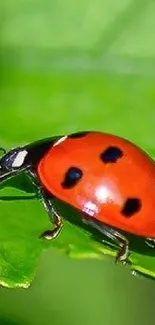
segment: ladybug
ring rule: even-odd
[[[117,136],[100,132],[87,131],[75,133],[67,136],[58,136],[45,139],[23,146],[13,149],[3,155],[0,161],[0,180],[1,182],[21,173],[26,172],[37,189],[38,195],[54,225],[53,230],[48,230],[41,234],[41,238],[50,239],[56,238],[64,225],[60,216],[53,205],[52,199],[55,197],[64,202],[79,210],[82,214],[83,221],[100,231],[104,235],[114,241],[120,247],[115,261],[126,261],[129,254],[129,241],[120,231],[139,236],[144,238],[151,247],[155,240],[155,220],[154,215],[155,193],[154,189],[155,185],[155,163],[144,151],[129,141]]]

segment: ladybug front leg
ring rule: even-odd
[[[50,218],[54,224],[55,226],[53,230],[47,230],[40,235],[40,238],[44,238],[48,240],[50,240],[56,238],[59,234],[63,226],[62,220],[61,218],[56,211],[51,201],[50,197],[46,193],[43,188],[40,188],[38,193],[39,195],[39,197],[42,203]]]
[[[40,238],[44,238],[48,240],[50,240],[56,238],[59,234],[63,226],[62,220],[58,213],[56,211],[51,201],[51,198],[46,191],[42,186],[39,181],[36,174],[31,171],[29,171],[28,174],[30,177],[35,187],[37,188],[38,192],[38,196],[45,209],[47,212],[50,219],[54,224],[55,225],[54,229],[50,230],[47,230],[40,235]]]

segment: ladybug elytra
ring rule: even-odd
[[[145,152],[131,142],[120,137],[105,133],[88,131],[76,133],[66,136],[60,136],[48,138],[37,142],[13,149],[3,155],[0,161],[0,181],[4,181],[9,178],[19,174],[25,172],[30,176],[38,191],[39,196],[47,212],[54,224],[54,229],[45,231],[40,237],[50,239],[56,238],[63,226],[62,220],[53,205],[52,198],[55,197],[77,209],[82,213],[82,217],[85,223],[95,228],[119,245],[119,251],[116,258],[117,261],[126,261],[129,253],[129,243],[126,237],[120,233],[122,231],[145,238],[149,243],[154,242],[155,234],[154,204],[155,200],[155,192],[153,189],[155,185],[155,163]]]

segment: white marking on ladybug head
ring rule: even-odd
[[[14,168],[18,167],[21,167],[24,162],[26,155],[27,157],[28,152],[25,150],[20,151],[18,152],[16,157],[14,161],[13,162],[12,167],[16,167]]]
[[[64,136],[58,140],[53,146],[54,147],[65,141],[67,138],[67,136]]]

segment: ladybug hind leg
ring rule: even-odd
[[[36,174],[31,171],[29,171],[28,174],[30,177],[32,181],[34,186],[37,188],[38,192],[38,196],[45,209],[47,212],[50,219],[54,224],[54,228],[50,230],[47,230],[40,235],[40,238],[43,238],[49,240],[56,238],[59,234],[63,226],[62,220],[58,213],[56,211],[51,201],[51,196],[49,196],[45,189],[44,189],[40,183]]]
[[[155,238],[146,238],[145,243],[151,248],[155,248]]]
[[[124,236],[114,229],[105,225],[107,226],[103,226],[103,234],[113,241],[119,246],[119,250],[116,256],[116,262],[121,262],[126,263],[129,253],[129,243],[125,236]]]
[[[85,223],[97,229],[101,233],[110,239],[114,242],[119,246],[119,250],[116,256],[116,263],[121,262],[124,264],[126,263],[129,253],[129,243],[125,236],[124,236],[113,228],[105,224],[97,222],[98,221],[94,220],[83,219],[84,223]]]

